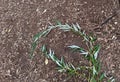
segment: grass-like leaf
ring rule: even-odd
[[[40,32],[33,37],[32,49],[30,55],[31,58],[33,58],[33,54],[37,46],[37,40],[38,42],[39,38],[44,37],[53,29],[50,28],[44,31]]]
[[[96,38],[95,36],[86,34],[85,31],[82,30],[78,23],[70,25],[66,24],[61,24],[61,22],[57,21],[57,25],[53,26],[47,26],[49,27],[45,30],[35,35],[33,39],[31,54],[31,57],[33,57],[33,53],[35,50],[36,49],[39,38],[44,37],[50,33],[52,29],[58,28],[59,29],[64,31],[64,32],[68,31],[73,32],[73,33],[82,37],[83,37],[83,41],[85,42],[87,47],[89,48],[87,49],[85,49],[80,47],[76,45],[67,46],[70,48],[75,51],[80,52],[81,55],[82,53],[89,62],[89,65],[85,66],[80,66],[76,67],[72,64],[71,63],[67,63],[65,62],[63,57],[60,58],[60,59],[56,57],[55,53],[51,49],[47,49],[47,48],[44,44],[41,48],[41,50],[45,57],[47,57],[47,59],[51,59],[51,60],[56,63],[58,67],[57,68],[59,72],[65,72],[71,75],[76,75],[81,76],[88,80],[88,82],[103,82],[104,77],[105,78],[109,78],[105,75],[105,73],[102,73],[101,75],[100,69],[101,71],[101,66],[100,62],[98,58],[98,54],[100,50],[100,45],[96,44],[98,45],[95,44]],[[112,76],[108,81],[109,82],[115,82],[115,80]],[[48,64],[48,60],[47,60],[46,64]],[[81,75],[79,71],[81,71],[82,74]],[[86,75],[86,72],[88,72],[88,75]],[[85,70],[85,74],[84,72]]]
[[[90,80],[90,82],[97,82],[95,78],[93,76]]]
[[[82,54],[86,56],[88,55],[88,52],[84,49],[76,45],[67,46],[73,50],[73,51],[77,51],[81,53],[79,54]]]
[[[102,73],[99,79],[99,81],[102,81],[105,77],[105,73]]]
[[[96,45],[95,47],[94,45],[94,52],[93,50],[94,54],[94,58],[97,59],[100,48],[100,45]]]

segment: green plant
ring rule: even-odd
[[[58,67],[57,68],[59,72],[65,72],[71,75],[74,75],[79,76],[84,78],[89,82],[103,82],[104,77],[105,78],[108,78],[105,73],[101,73],[101,66],[100,62],[98,58],[98,54],[100,50],[100,45],[95,43],[96,39],[96,37],[95,36],[86,34],[85,31],[84,32],[76,22],[76,24],[72,24],[71,26],[67,24],[63,25],[59,22],[56,23],[58,24],[54,26],[50,26],[45,30],[39,33],[34,36],[32,45],[31,58],[33,57],[33,52],[34,52],[38,42],[39,38],[44,37],[50,33],[52,29],[58,28],[59,29],[63,30],[64,32],[69,31],[73,32],[73,33],[82,37],[83,37],[83,40],[87,46],[87,49],[82,48],[76,45],[72,45],[68,46],[68,47],[77,52],[78,52],[84,56],[84,58],[88,60],[89,61],[89,65],[87,66],[80,66],[76,67],[72,64],[71,63],[67,63],[65,62],[63,57],[60,58],[62,59],[58,59],[55,54],[51,49],[47,49],[47,48],[44,44],[41,48],[41,50],[44,55],[47,59],[50,59],[57,64]],[[114,78],[111,78],[107,81],[110,82],[115,82]],[[89,74],[86,74],[86,70],[87,72]]]

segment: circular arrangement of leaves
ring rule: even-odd
[[[66,72],[67,74],[79,76],[84,78],[89,82],[103,82],[104,77],[105,78],[109,78],[106,75],[105,73],[101,73],[101,66],[100,62],[98,58],[98,54],[100,50],[100,46],[99,44],[95,44],[96,38],[95,36],[91,35],[91,36],[85,33],[86,32],[82,30],[78,23],[70,25],[66,24],[64,24],[64,25],[59,22],[56,23],[58,24],[54,26],[50,26],[45,30],[44,30],[41,32],[35,35],[33,39],[31,54],[31,59],[33,56],[33,54],[36,48],[38,41],[41,37],[46,37],[46,35],[48,35],[51,31],[52,30],[56,28],[63,30],[64,32],[69,31],[73,32],[73,33],[82,37],[83,37],[83,41],[84,41],[87,47],[87,50],[76,45],[73,45],[67,46],[77,52],[79,52],[79,53],[84,55],[84,58],[88,60],[89,61],[89,65],[87,66],[80,66],[76,67],[72,64],[71,63],[67,63],[65,62],[63,57],[60,58],[62,59],[58,59],[55,54],[51,49],[47,49],[47,48],[44,44],[41,48],[41,51],[47,59],[51,59],[51,60],[57,64],[57,68],[59,72]],[[115,80],[112,76],[110,79],[108,79],[108,82],[115,82]],[[87,70],[87,71],[89,73],[83,72]],[[48,60],[46,60],[45,64],[46,62],[46,65]],[[82,73],[80,72],[81,70],[82,72]]]

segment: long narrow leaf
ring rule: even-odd
[[[78,30],[77,26],[74,24],[72,24],[74,30],[77,32]]]
[[[96,45],[94,48],[94,58],[97,59],[100,48],[100,45]]]
[[[105,75],[103,72],[99,79],[101,81],[104,79]]]
[[[81,55],[82,54],[86,56],[88,55],[88,53],[87,51],[84,51],[86,50],[76,45],[70,45],[72,46],[67,46],[72,49],[74,50],[72,51],[79,51]]]
[[[81,28],[77,22],[76,25],[80,31]]]
[[[36,50],[37,42],[33,42],[35,43],[32,43],[32,49],[30,54],[31,60],[33,57],[33,55],[35,48]]]

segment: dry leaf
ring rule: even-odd
[[[46,57],[45,61],[45,65],[49,64],[48,63],[48,59]]]

